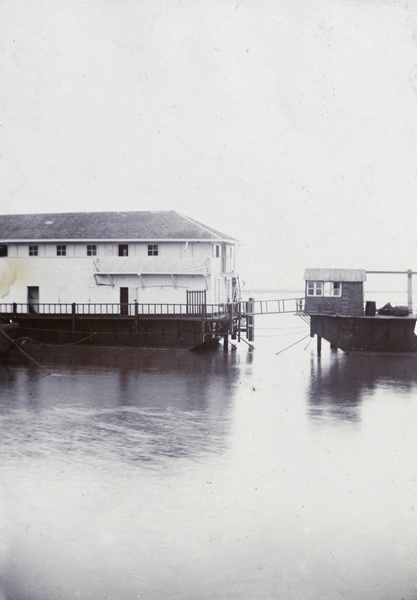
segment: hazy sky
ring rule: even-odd
[[[1,213],[110,210],[176,210],[241,240],[240,271],[248,285],[275,288],[302,285],[304,267],[348,267],[370,269],[417,269],[417,3],[413,0],[31,0],[0,0],[0,158]]]

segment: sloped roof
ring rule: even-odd
[[[174,211],[137,211],[133,212],[101,212],[79,213],[55,213],[12,215],[0,215],[0,240],[4,242],[8,241],[105,240],[204,240],[238,242],[235,239]]]
[[[305,269],[304,281],[316,281],[339,282],[362,282],[366,281],[366,270],[348,269],[323,269]]]

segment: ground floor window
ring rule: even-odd
[[[96,256],[97,254],[97,245],[93,244],[89,244],[88,246],[87,244],[87,256]]]
[[[29,245],[29,256],[38,256],[38,249],[39,251],[38,245]]]
[[[8,255],[8,246],[3,244],[1,245],[0,246],[0,257],[7,257]]]
[[[158,244],[148,244],[148,256],[156,256],[160,253],[159,252]]]
[[[57,257],[58,256],[66,256],[66,245],[57,245],[56,250]]]

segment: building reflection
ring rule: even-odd
[[[32,427],[31,443],[41,452],[43,441],[50,452],[51,437],[47,444],[48,426],[54,430],[55,452],[96,454],[102,458],[116,453],[120,459],[147,463],[169,457],[197,456],[202,453],[221,453],[227,445],[231,412],[239,375],[235,353],[211,352],[203,355],[180,350],[126,350],[102,348],[61,350],[44,348],[36,353],[36,360],[42,367],[15,358],[13,363],[0,369],[0,379],[5,391],[2,411],[19,411],[22,424]],[[19,444],[27,444],[28,453],[33,450],[22,435]],[[39,416],[38,421],[33,419],[35,414]]]
[[[360,406],[364,397],[373,395],[377,389],[382,387],[396,393],[413,391],[417,386],[417,357],[408,356],[346,355],[339,352],[334,352],[328,358],[323,360],[312,357],[310,367],[310,378],[307,396],[309,408],[309,417],[317,419],[328,418],[354,422],[360,420]]]

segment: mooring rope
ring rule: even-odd
[[[282,350],[278,352],[276,352],[276,355],[280,354],[286,350],[290,348],[303,341],[309,337],[310,337],[310,334],[308,334],[296,342],[288,346]]]
[[[51,375],[52,373],[32,357],[27,353],[9,336],[0,328],[0,332],[21,352],[24,356],[33,362],[39,367],[48,373],[48,375]]]
[[[70,346],[82,343],[91,338],[97,335],[97,332],[93,332],[88,336],[80,340],[79,340],[65,344],[62,344],[62,346]]]

